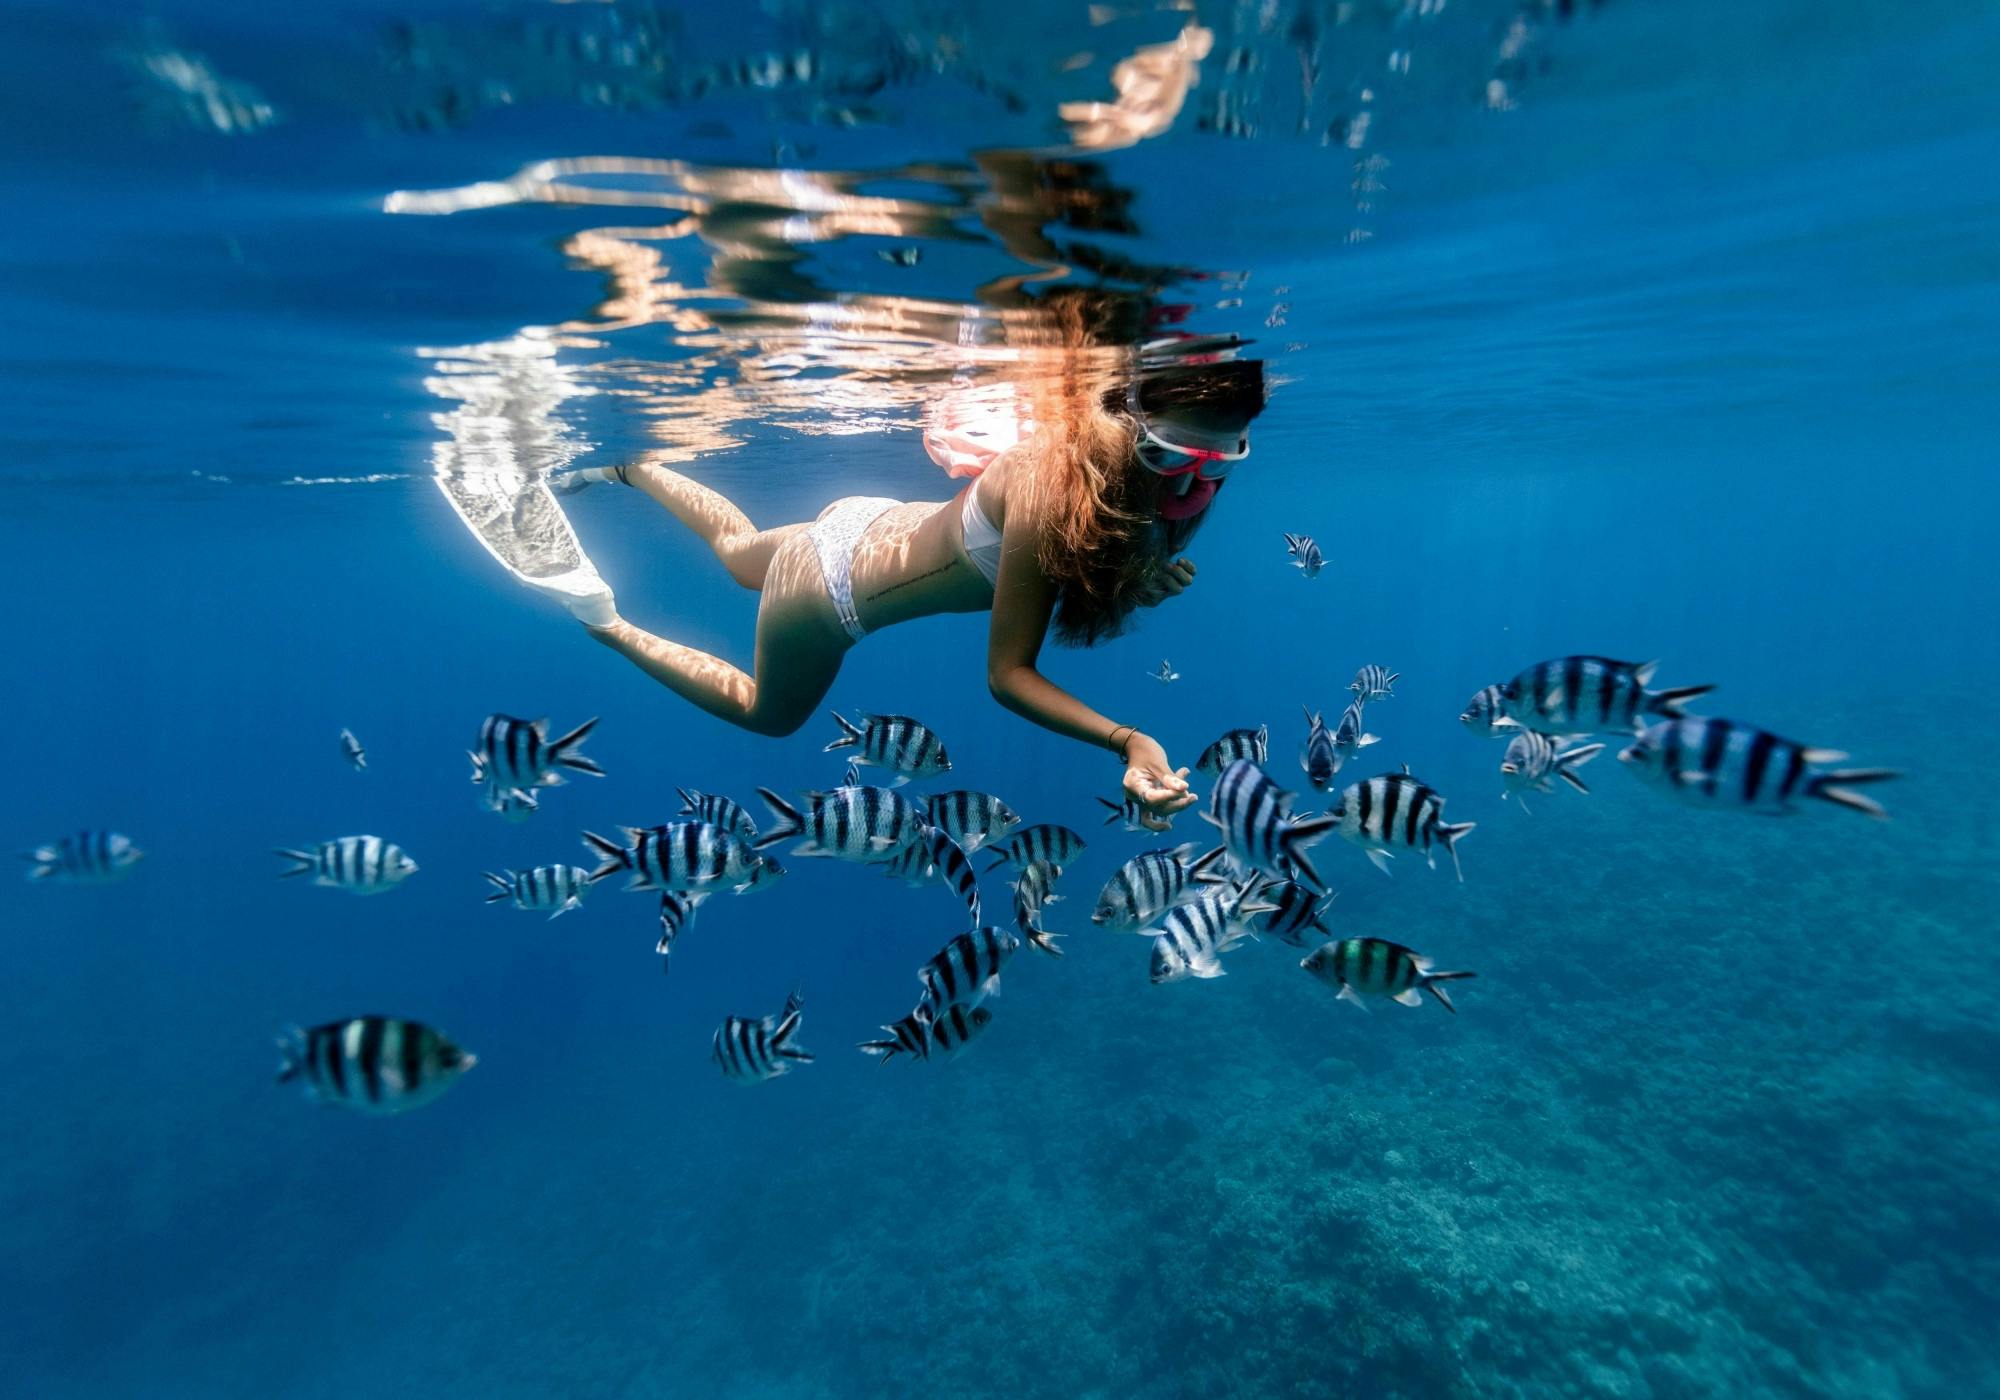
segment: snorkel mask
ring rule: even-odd
[[[1141,347],[1141,370],[1128,387],[1125,407],[1140,431],[1134,454],[1141,465],[1163,479],[1158,514],[1171,522],[1189,519],[1207,508],[1220,484],[1249,452],[1247,424],[1263,406],[1262,362],[1236,360],[1237,337],[1175,338]],[[1147,359],[1166,360],[1166,367],[1149,369]]]

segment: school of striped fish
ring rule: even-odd
[[[679,808],[659,824],[580,832],[594,867],[558,861],[485,873],[487,903],[556,918],[580,910],[603,882],[658,898],[654,950],[665,969],[712,896],[747,896],[787,876],[776,855],[863,865],[920,890],[938,884],[956,903],[958,929],[917,969],[915,1003],[856,1048],[881,1063],[951,1061],[991,1027],[1004,973],[1022,948],[1062,957],[1050,911],[1064,899],[1057,886],[1088,848],[1081,833],[1055,822],[1029,824],[1000,797],[976,787],[902,792],[953,771],[941,736],[911,715],[833,713],[838,732],[824,750],[851,759],[837,787],[755,791],[765,819],[729,794],[678,788]],[[1386,874],[1397,856],[1445,857],[1463,882],[1460,843],[1477,825],[1445,819],[1446,798],[1403,765],[1344,785],[1323,812],[1303,812],[1271,771],[1268,724],[1224,730],[1194,765],[1214,782],[1201,817],[1213,830],[1213,847],[1191,840],[1130,855],[1102,886],[1087,918],[1094,929],[1146,938],[1151,985],[1220,978],[1227,954],[1264,940],[1304,951],[1298,966],[1357,1008],[1378,1000],[1416,1007],[1428,996],[1456,1015],[1446,984],[1476,977],[1385,937],[1335,932],[1321,844],[1338,836]],[[1788,815],[1820,803],[1882,819],[1887,811],[1863,789],[1900,775],[1744,722],[1687,712],[1713,685],[1652,686],[1658,665],[1577,654],[1539,662],[1473,693],[1459,718],[1476,736],[1505,741],[1500,796],[1526,812],[1528,795],[1591,791],[1579,771],[1622,736],[1619,762],[1642,783],[1695,807]],[[432,1102],[478,1061],[436,1029],[414,1019],[366,1014],[283,1032],[279,1078],[318,1102],[386,1115]],[[552,739],[549,722],[494,714],[481,723],[470,757],[481,808],[518,822],[543,811],[541,795],[573,774],[606,775],[580,747],[598,723],[594,717]],[[358,895],[388,894],[419,872],[417,860],[391,839],[355,833],[278,849],[280,876]],[[766,1084],[816,1060],[801,1044],[804,992],[796,985],[776,1012],[728,1016],[712,1035],[711,1058],[727,1081]],[[1393,698],[1398,674],[1372,662],[1357,669],[1338,721],[1309,706],[1297,760],[1311,789],[1328,792],[1356,753],[1383,741],[1364,727],[1364,708]],[[145,854],[127,834],[86,828],[26,851],[30,881],[101,886],[128,878]],[[1169,826],[1133,798],[1095,798],[1119,832],[1150,836]],[[979,881],[1005,872],[1012,928],[986,923]],[[353,772],[371,772],[362,742],[342,728],[337,749]],[[1310,577],[1318,550],[1299,536],[1287,539]]]

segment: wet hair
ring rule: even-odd
[[[1161,519],[1158,506],[1173,482],[1146,469],[1136,458],[1140,427],[1129,410],[1135,391],[1130,352],[1103,344],[1090,334],[1091,306],[1087,293],[1070,302],[1050,303],[1061,350],[1030,388],[1039,431],[1019,449],[1028,487],[1025,502],[1040,524],[1038,565],[1059,591],[1051,628],[1057,642],[1088,647],[1124,632],[1137,608],[1152,596],[1155,573],[1192,539],[1208,509],[1180,522]],[[1262,368],[1258,361],[1226,361],[1143,374],[1135,388],[1142,413],[1168,415],[1197,427],[1236,432],[1264,408]]]

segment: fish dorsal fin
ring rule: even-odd
[[[1820,748],[1808,748],[1801,751],[1801,758],[1808,764],[1828,764],[1846,761],[1850,756],[1847,752]]]
[[[1636,667],[1634,673],[1634,678],[1637,684],[1643,688],[1649,685],[1660,663],[1657,659],[1642,664]]]

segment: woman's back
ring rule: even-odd
[[[915,502],[897,506],[877,518],[863,535],[853,563],[855,606],[862,625],[869,633],[902,621],[938,614],[986,611],[993,603],[993,587],[966,556],[963,528],[964,493],[946,502]],[[1009,484],[1014,474],[1012,460],[1003,456],[967,486],[976,495],[978,508],[996,530],[1004,529]]]

